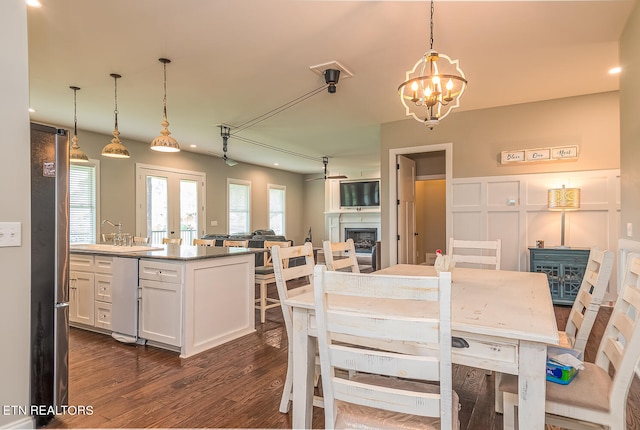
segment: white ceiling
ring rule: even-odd
[[[324,85],[324,78],[310,70],[310,66],[336,61],[355,75],[339,81],[335,95],[324,91],[240,132],[229,139],[229,157],[237,161],[269,166],[302,173],[320,173],[322,155],[330,155],[330,172],[379,169],[379,124],[406,118],[396,90],[408,71],[429,47],[429,2],[423,1],[206,0],[41,0],[43,7],[28,10],[30,81],[31,119],[67,128],[73,126],[73,93],[69,86],[78,86],[78,128],[108,134],[113,130],[114,86],[110,73],[122,74],[118,84],[119,127],[124,145],[130,139],[150,141],[159,134],[162,115],[163,83],[161,56],[173,61],[167,67],[167,99],[170,130],[184,150],[222,155],[222,141],[217,124],[238,126]],[[618,78],[606,72],[618,63],[618,39],[635,0],[599,1],[436,1],[434,49],[459,60],[469,82],[459,110],[470,110],[614,90],[618,89]]]

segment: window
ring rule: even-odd
[[[269,213],[269,228],[273,230],[278,235],[285,236],[285,199],[286,187],[278,185],[269,184],[268,187],[269,205],[268,209]]]
[[[250,223],[250,196],[251,192],[250,188],[251,182],[238,180],[228,178],[228,230],[229,234],[245,234],[251,232]]]
[[[92,160],[88,163],[76,164],[70,164],[69,179],[69,225],[70,237],[69,239],[71,244],[84,243],[96,243],[97,228],[98,212],[98,177],[99,161]]]

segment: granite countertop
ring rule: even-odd
[[[218,247],[169,244],[165,245],[149,246],[150,250],[145,250],[142,246],[126,247],[115,247],[111,245],[70,245],[69,253],[75,253],[114,256],[128,258],[147,258],[165,260],[194,260],[224,257],[264,252],[264,249],[260,248]]]

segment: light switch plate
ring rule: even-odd
[[[21,246],[21,222],[0,222],[0,247],[17,247]]]

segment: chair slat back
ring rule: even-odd
[[[571,343],[573,349],[583,352],[585,348],[609,282],[610,277],[613,270],[613,252],[595,247],[591,249],[584,277],[580,288],[569,315],[565,330],[567,337]]]
[[[326,425],[330,429],[335,423],[336,413],[335,400],[391,411],[429,417],[441,417],[441,428],[452,428],[451,320],[451,273],[442,272],[440,277],[392,276],[329,271],[323,265],[317,265],[314,274],[314,289],[319,348],[321,359]],[[440,390],[435,392],[426,392],[405,387],[391,387],[386,384],[369,383],[363,378],[346,379],[337,375],[336,369],[379,375],[405,378],[415,381],[440,381]],[[439,349],[438,353],[426,356],[393,348],[396,341],[429,344]],[[388,349],[373,349],[361,346],[367,344],[369,339],[387,341]],[[361,341],[357,344],[344,344],[345,334]],[[371,307],[374,303],[385,304],[380,307]],[[408,315],[407,309],[418,310]]]
[[[193,241],[193,245],[196,246],[215,246],[216,241],[214,240],[216,239],[200,239],[194,238]]]
[[[323,241],[323,249],[326,266],[328,270],[333,271],[349,268],[351,272],[358,273],[360,272],[355,249],[355,245],[353,239],[349,238],[344,242],[337,242]]]
[[[313,272],[314,264],[313,249],[311,243],[308,242],[303,245],[282,247],[274,245],[271,249],[272,262],[276,280],[276,284],[288,338],[291,343],[292,339],[293,328],[291,307],[285,304],[288,297],[304,292],[308,291],[313,288]],[[286,282],[303,277],[307,278],[303,285],[290,289]],[[295,266],[289,266],[289,260],[298,257],[304,257],[304,264]]]
[[[501,262],[501,240],[477,241],[465,240],[461,240],[450,238],[447,255],[451,256],[453,261],[457,263],[464,263],[482,267],[486,266],[490,266],[496,270],[500,270]]]
[[[264,253],[264,260],[263,266],[273,266],[272,259],[272,255],[271,251],[272,247],[277,245],[281,248],[288,247],[291,245],[289,241],[270,241],[264,240],[263,246],[266,250]]]
[[[182,244],[182,238],[163,238],[162,240],[162,244]]]
[[[640,254],[630,253],[627,259],[625,273],[620,292],[602,339],[596,357],[595,364],[608,372],[612,366],[614,373],[609,397],[612,408],[622,405],[623,410],[626,403],[628,391],[640,358]]]
[[[147,244],[150,242],[150,238],[148,237],[143,237],[135,236],[133,239],[133,243],[136,244]]]
[[[225,239],[223,242],[223,246],[226,247],[245,247],[245,249],[248,245],[248,240],[231,240]]]

